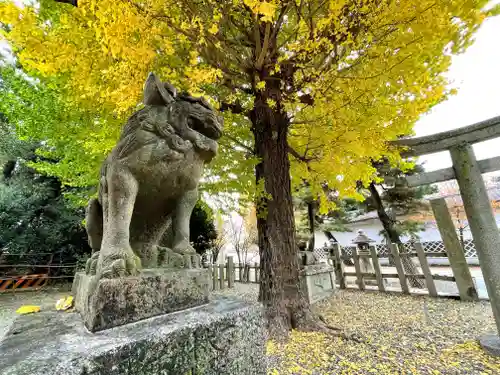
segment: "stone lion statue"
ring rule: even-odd
[[[162,82],[151,72],[145,83],[143,100],[145,107],[132,115],[124,127],[117,144],[103,163],[100,172],[98,198],[90,200],[86,212],[87,231],[93,254],[87,263],[86,272],[99,278],[113,278],[137,274],[142,268],[199,266],[199,259],[189,241],[189,219],[198,198],[198,184],[202,175],[204,164],[209,162],[217,153],[217,141],[222,133],[223,121],[204,99],[192,97],[185,93],[178,94],[170,84]],[[167,248],[160,247],[159,243],[167,237]]]

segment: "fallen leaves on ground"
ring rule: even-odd
[[[39,306],[31,305],[26,305],[19,307],[16,311],[16,313],[23,315],[26,314],[35,313],[40,311],[40,307]]]
[[[267,350],[270,366],[268,374],[275,375],[316,375],[337,374],[341,375],[384,374],[463,374],[472,375],[500,374],[500,359],[488,355],[481,349],[476,340],[482,334],[496,331],[489,303],[485,302],[469,303],[446,299],[434,299],[423,297],[353,291],[339,291],[336,296],[323,303],[317,304],[316,308],[332,326],[344,327],[346,333],[364,338],[362,343],[346,340],[316,332],[292,332],[287,343],[268,342]]]
[[[74,300],[73,296],[68,296],[63,298],[62,298],[57,301],[55,307],[57,308],[55,309],[61,311],[67,310],[73,307]]]

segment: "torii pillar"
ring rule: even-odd
[[[484,336],[479,339],[481,346],[491,354],[500,356],[500,235],[488,196],[482,173],[500,170],[500,157],[478,161],[472,148],[472,144],[490,139],[500,137],[500,116],[473,125],[429,136],[398,141],[396,144],[409,147],[408,156],[418,156],[448,150],[453,162],[453,167],[437,171],[426,173],[408,178],[409,186],[416,186],[449,180],[455,178],[459,186],[461,195],[485,282],[497,328],[497,333]]]

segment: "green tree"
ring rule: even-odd
[[[429,212],[429,205],[423,200],[424,196],[436,192],[435,188],[431,186],[426,186],[410,187],[407,182],[406,177],[421,173],[425,170],[422,165],[416,164],[410,167],[406,165],[393,167],[387,159],[382,159],[372,163],[377,170],[381,182],[371,181],[368,187],[369,195],[363,204],[368,211],[375,210],[384,229],[382,233],[388,242],[395,244],[402,244],[401,236],[406,235],[415,236],[420,231],[425,230],[423,224],[411,219],[401,220],[397,217],[404,216],[424,210]],[[406,273],[411,274],[418,274],[417,269],[415,265],[409,257],[403,256],[402,261]],[[423,280],[409,276],[410,285],[414,287],[423,288],[424,286]],[[382,194],[378,191],[377,186],[382,190]]]
[[[217,237],[214,221],[214,214],[212,209],[204,202],[201,199],[196,205],[190,219],[190,241],[192,243],[198,254],[202,255],[211,250]]]
[[[415,235],[423,229],[419,222],[411,219],[401,220],[397,217],[406,216],[423,211],[427,213],[430,209],[428,204],[424,199],[425,196],[436,192],[438,190],[433,186],[424,186],[412,187],[408,185],[406,178],[413,175],[424,172],[424,167],[420,164],[416,164],[412,166],[391,166],[388,160],[382,159],[372,164],[377,169],[380,182],[372,181],[369,185],[368,190],[369,194],[363,204],[367,211],[376,210],[380,220],[384,228],[384,235],[393,243],[401,243],[400,237],[404,235]],[[376,187],[379,186],[381,193]]]
[[[3,176],[0,182],[0,254],[4,253],[4,260],[5,264],[28,263],[34,265],[44,265],[51,259],[50,254],[54,255],[53,260],[64,264],[75,263],[90,253],[85,230],[82,224],[82,219],[84,215],[83,209],[74,206],[63,197],[63,187],[57,178],[41,174],[26,165],[40,158],[34,152],[37,145],[19,141],[14,134],[7,131],[9,127],[3,122],[1,127],[4,137],[0,146],[0,158],[3,162]],[[50,270],[50,276],[74,275],[74,268],[55,268]],[[3,268],[0,272],[7,273],[25,272],[25,269]],[[37,267],[33,267],[27,271],[36,272]],[[22,261],[18,260],[22,253]]]

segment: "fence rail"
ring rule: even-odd
[[[4,253],[0,254],[0,292],[14,292],[20,290],[38,290],[48,285],[52,282],[67,279],[68,281],[73,278],[79,264],[75,262],[67,263],[63,263],[60,252],[52,253]]]
[[[429,256],[447,258],[446,248],[442,241],[428,241],[420,243],[426,255]],[[473,240],[463,240],[464,255],[468,258],[478,258]],[[388,245],[383,243],[381,244],[374,244],[377,251],[378,258],[387,258],[391,257],[391,252]],[[352,259],[354,250],[356,249],[356,246],[353,245],[349,246],[341,246],[342,259]],[[317,258],[325,260],[330,258],[330,254],[328,250],[319,248],[314,250],[315,254]],[[413,256],[418,256],[415,251],[413,242],[408,242],[401,245],[405,248],[401,249],[403,253],[408,252]]]
[[[327,258],[327,262],[333,266],[336,274],[336,283],[340,289],[376,290],[383,292],[399,292],[405,294],[411,294],[428,295],[432,297],[451,297],[469,301],[478,299],[478,294],[465,259],[465,255],[461,248],[445,252],[443,256],[447,257],[450,263],[450,269],[453,275],[448,275],[432,273],[427,258],[435,256],[436,252],[425,250],[424,244],[416,242],[404,245],[393,244],[388,246],[393,264],[390,270],[380,265],[379,258],[387,258],[388,254],[381,252],[379,246],[371,246],[362,252],[354,246],[351,250],[351,254],[346,254],[338,244],[334,244],[332,254]],[[228,256],[228,262],[224,264],[207,266],[211,273],[213,291],[232,287],[235,281],[246,283],[259,283],[260,269],[259,264],[248,265],[234,264],[232,258]],[[454,283],[453,291],[439,291],[436,282]],[[424,287],[413,287],[410,283],[411,279],[423,281]],[[346,261],[350,261],[354,267],[354,271],[347,269]],[[418,271],[410,273],[407,269],[410,261],[413,265],[413,269]],[[354,277],[354,283],[347,281],[351,281]],[[392,285],[388,281],[393,280]]]
[[[388,256],[379,251],[379,247],[371,245],[368,251],[362,251],[354,247],[351,255],[345,253],[338,244],[334,244],[333,249],[334,255],[330,263],[334,266],[338,285],[341,289],[354,288],[362,290],[378,290],[384,292],[390,291],[395,292],[423,294],[427,294],[433,297],[444,296],[458,296],[454,293],[438,293],[435,281],[455,282],[458,295],[462,300],[476,300],[478,297],[469,268],[465,260],[465,254],[461,248],[448,250],[444,255],[448,258],[453,275],[432,274],[427,258],[434,256],[435,252],[426,252],[423,244],[417,242],[411,244],[411,248],[407,245],[392,244],[389,247],[396,272],[383,272],[379,259]],[[425,288],[410,287],[409,279],[425,280]],[[413,268],[418,270],[420,267],[421,273],[414,274],[406,271],[404,264],[413,263]],[[345,260],[352,261],[355,271],[350,273],[345,270]],[[389,286],[387,280],[394,279],[399,280],[399,285]],[[355,278],[355,285],[347,283],[347,277]],[[376,283],[369,286],[367,282],[376,280]],[[413,261],[418,258],[418,263]],[[370,271],[366,271],[367,267]]]

